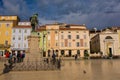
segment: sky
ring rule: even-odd
[[[21,18],[20,19],[24,21],[29,20],[29,17],[36,13],[38,13],[39,24],[41,25],[46,24],[54,23],[57,22],[71,24],[86,24],[87,28],[91,29],[96,27],[97,29],[101,29],[107,27],[116,26],[120,26],[120,0],[0,0],[0,15],[17,15]]]

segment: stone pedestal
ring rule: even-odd
[[[37,34],[37,32],[32,32],[30,36],[28,36],[28,44],[29,48],[28,51],[29,53],[32,57],[37,59],[41,57],[39,46],[39,42],[40,38]]]

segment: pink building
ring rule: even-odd
[[[46,55],[47,57],[49,53],[51,56],[53,52],[58,56],[67,56],[71,57],[75,55],[76,54],[80,55],[80,57],[84,57],[84,52],[87,51],[88,51],[89,54],[90,50],[89,40],[90,41],[89,35],[89,31],[86,27],[85,25],[81,25],[67,24],[63,24],[58,23],[54,24],[49,24],[45,25],[46,29]]]

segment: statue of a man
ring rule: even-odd
[[[38,24],[38,20],[37,17],[38,19],[38,14],[34,14],[31,18],[30,16],[30,20],[32,28],[32,32],[36,31],[35,30],[35,28]]]

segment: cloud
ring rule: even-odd
[[[119,20],[120,14],[120,0],[51,0],[53,1],[49,0],[1,0],[0,3],[0,15],[4,14],[7,15],[18,15],[23,19],[29,19],[29,18],[32,14],[37,13],[39,14],[39,20],[41,23],[42,24],[48,23],[59,22],[74,24],[85,24],[89,27],[87,28],[95,27],[102,28],[106,26],[120,25],[120,18]]]
[[[3,15],[17,15],[23,17],[23,16],[27,16],[28,13],[26,13],[30,11],[29,10],[27,6],[25,5],[27,5],[25,1],[23,0],[2,0],[1,2],[2,4],[0,8],[0,14]]]

